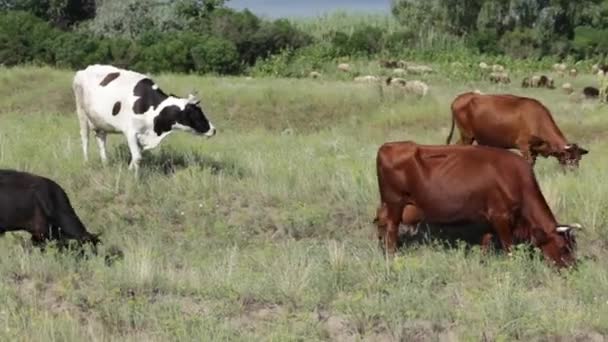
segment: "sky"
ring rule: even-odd
[[[255,14],[273,18],[284,17],[300,17],[313,16],[337,10],[343,10],[360,12],[389,13],[391,0],[229,0],[227,4],[230,7],[241,9],[247,8]]]

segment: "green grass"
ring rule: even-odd
[[[0,243],[0,340],[74,341],[261,340],[285,341],[350,340],[418,340],[443,338],[476,341],[484,337],[497,341],[589,338],[608,335],[608,182],[604,174],[608,163],[608,110],[592,102],[573,103],[559,90],[522,90],[515,81],[511,87],[494,86],[482,81],[445,80],[439,74],[425,78],[431,85],[430,97],[417,100],[381,88],[337,80],[251,79],[161,75],[156,78],[164,90],[181,94],[197,88],[219,135],[209,140],[178,133],[167,138],[160,147],[145,155],[139,182],[127,170],[129,155],[122,136],[110,136],[110,165],[102,167],[94,143],[90,143],[91,163],[84,165],[70,86],[72,73],[49,68],[0,69],[0,167],[29,171],[51,177],[64,186],[79,214],[91,232],[104,232],[104,249],[115,245],[124,252],[124,259],[106,267],[102,255],[83,260],[50,249],[44,254],[30,245],[27,234],[5,234]],[[481,254],[477,248],[446,248],[433,244],[402,250],[397,259],[386,263],[376,244],[371,223],[378,201],[374,160],[378,145],[389,140],[413,140],[423,143],[444,143],[450,124],[449,103],[457,93],[477,88],[489,92],[508,92],[531,95],[547,104],[567,136],[590,150],[576,173],[562,174],[555,160],[539,160],[536,170],[544,193],[560,222],[581,222],[587,228],[578,234],[581,262],[579,269],[558,274],[539,257],[529,258],[524,251],[516,250],[513,256]],[[594,77],[585,74],[572,82],[578,87],[595,83]]]

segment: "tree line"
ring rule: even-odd
[[[237,11],[226,6],[226,0],[0,0],[0,63],[8,66],[22,64],[42,64],[75,69],[94,63],[108,63],[145,72],[159,72],[163,71],[232,74],[238,74],[251,69],[272,74],[289,74],[287,64],[300,63],[310,68],[342,58],[373,58],[381,55],[408,56],[416,54],[431,58],[441,54],[448,55],[457,47],[471,54],[506,55],[515,58],[593,58],[603,60],[608,43],[608,0],[393,0],[391,13],[400,25],[396,30],[374,25],[359,25],[350,30],[328,30],[321,35],[312,35],[286,19],[270,20],[260,18],[247,10]]]

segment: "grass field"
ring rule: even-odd
[[[608,109],[592,102],[573,103],[560,90],[520,89],[517,81],[507,88],[482,82],[447,81],[436,75],[426,79],[431,85],[430,97],[415,99],[380,87],[336,80],[215,78],[169,75],[155,77],[164,90],[181,94],[198,88],[209,117],[218,129],[218,136],[208,140],[177,132],[145,156],[139,182],[127,170],[129,156],[123,136],[110,136],[110,165],[102,167],[94,142],[89,147],[93,161],[84,165],[70,85],[73,72],[29,67],[0,70],[0,167],[30,171],[53,178],[67,190],[75,208],[91,232],[104,232],[102,254],[82,260],[50,249],[43,253],[31,246],[27,234],[11,233],[0,239],[0,340],[73,341],[225,341],[358,341],[515,341],[599,341],[608,338],[608,155]],[[532,95],[548,105],[566,136],[590,150],[577,172],[562,174],[555,160],[540,159],[535,168],[544,193],[560,222],[581,222],[587,229],[578,233],[580,267],[560,274],[547,266],[539,256],[531,258],[521,249],[512,254],[482,255],[477,248],[446,248],[432,243],[403,250],[395,260],[386,262],[378,248],[372,222],[378,202],[375,165],[376,149],[387,140],[410,140],[433,144],[444,143],[450,124],[449,103],[457,93],[474,89]],[[124,258],[108,267],[104,262],[103,249],[115,245],[124,252]],[[588,74],[571,81],[579,88],[596,81]]]

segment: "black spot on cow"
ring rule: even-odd
[[[120,73],[118,72],[112,72],[114,73],[110,73],[100,82],[100,86],[106,86],[111,82],[117,78],[119,77]]]
[[[120,111],[121,107],[121,102],[117,101],[114,105],[112,109],[112,114],[113,116],[117,115]]]
[[[210,129],[210,125],[208,120],[199,106],[192,104],[187,104],[183,110],[174,105],[165,107],[154,120],[154,130],[158,136],[165,132],[171,131],[173,125],[177,123],[192,128],[197,133],[202,134],[207,133]]]
[[[137,83],[134,88],[133,94],[139,98],[135,102],[133,106],[133,112],[136,114],[142,114],[148,111],[152,106],[155,110],[158,106],[158,105],[168,98],[168,97],[160,88],[154,89],[155,84],[151,79],[145,78]]]

